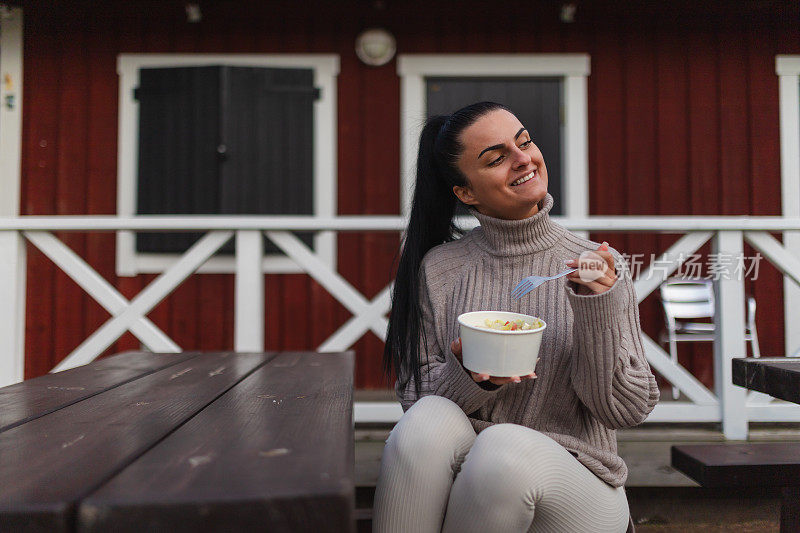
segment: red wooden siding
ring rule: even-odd
[[[334,53],[340,56],[338,103],[338,205],[340,214],[395,214],[399,212],[399,82],[394,61],[378,69],[360,64],[352,50],[357,33],[368,26],[384,26],[396,35],[399,53],[542,53],[579,52],[591,54],[592,73],[589,79],[589,138],[590,212],[597,215],[780,214],[780,184],[776,53],[800,53],[800,35],[792,2],[762,4],[761,11],[748,11],[750,3],[735,3],[730,17],[706,13],[688,3],[620,10],[579,5],[575,23],[560,23],[557,7],[499,9],[489,17],[484,3],[440,4],[413,2],[336,3],[202,4],[204,18],[200,24],[187,24],[182,3],[150,2],[105,2],[97,11],[73,2],[67,7],[44,1],[25,4],[22,213],[27,214],[112,214],[116,212],[117,94],[116,56],[120,53]],[[109,316],[42,255],[29,246],[26,351],[26,378],[46,373]],[[312,349],[349,318],[349,313],[306,275],[271,275],[266,278],[266,342],[269,349]],[[191,278],[153,311],[149,317],[184,349],[230,349],[233,344],[233,278],[229,275],[202,275]],[[389,282],[398,241],[397,235],[347,234],[339,236],[339,272],[370,299]],[[747,285],[761,303],[758,324],[763,354],[783,353],[783,315],[775,296],[781,294],[782,279],[776,270],[763,264],[758,282]],[[114,237],[109,235],[60,234],[62,239],[130,298],[155,277],[117,278],[114,274]],[[383,387],[380,341],[370,332],[357,345],[356,385],[363,388]],[[644,254],[659,253],[675,241],[677,236],[597,234],[623,252]],[[709,346],[682,347],[682,361],[707,385],[713,380]],[[652,296],[641,306],[644,329],[655,338],[662,320],[656,299]],[[108,351],[137,348],[139,343],[128,333]],[[292,320],[299,317],[313,321],[310,336]]]

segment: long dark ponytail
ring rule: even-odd
[[[457,161],[463,149],[460,139],[461,133],[483,115],[491,111],[507,108],[494,102],[480,102],[463,108],[448,116],[434,116],[427,120],[420,137],[416,174],[416,179],[408,227],[405,233],[392,296],[392,303],[384,355],[384,368],[388,376],[393,371],[403,387],[412,377],[418,394],[420,390],[420,344],[425,345],[420,302],[421,284],[419,272],[423,257],[430,249],[439,244],[453,240],[462,234],[453,221],[458,200],[453,191],[454,186],[467,186],[466,179],[457,167]]]

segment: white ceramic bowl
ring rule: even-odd
[[[477,311],[461,314],[458,318],[462,348],[463,364],[467,369],[477,373],[484,373],[497,377],[520,376],[527,375],[534,371],[544,330],[547,326],[542,319],[519,313],[496,311]],[[534,329],[509,331],[489,329],[483,326],[486,320],[523,320],[530,323],[539,319],[543,325]]]

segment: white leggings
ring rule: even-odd
[[[377,532],[524,532],[617,533],[627,531],[629,510],[624,488],[613,488],[598,478],[563,447],[545,435],[529,428],[513,424],[496,424],[476,435],[465,413],[453,401],[437,396],[426,396],[415,403],[399,421],[386,441],[375,495],[373,529]]]

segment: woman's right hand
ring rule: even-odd
[[[516,376],[504,377],[490,376],[489,374],[477,373],[470,371],[469,372],[472,378],[476,382],[483,382],[488,381],[493,384],[498,385],[502,385],[513,382],[514,383],[519,383],[523,380],[528,379],[536,379],[537,375],[533,372],[525,376]],[[461,340],[460,337],[451,343],[451,351],[461,363],[462,360],[462,351]]]

